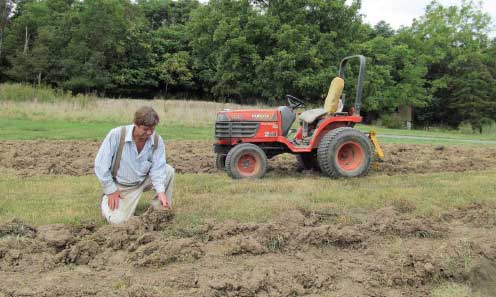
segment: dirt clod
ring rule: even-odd
[[[170,222],[174,217],[174,212],[171,210],[157,210],[151,207],[149,207],[145,213],[141,215],[140,219],[145,227],[147,229],[151,231],[164,229]]]
[[[0,225],[0,238],[4,236],[15,236],[34,237],[36,233],[36,229],[24,223],[20,220],[16,219],[13,219],[12,221],[4,225]]]
[[[83,240],[72,246],[69,251],[65,262],[80,264],[78,265],[88,264],[99,252],[100,247],[95,241],[89,240]]]
[[[72,240],[73,236],[70,230],[66,225],[60,224],[55,224],[53,225],[48,225],[38,228],[38,238],[45,242],[50,246],[58,248],[62,248]]]
[[[404,236],[427,237],[439,237],[448,230],[443,226],[428,219],[405,218],[399,215],[399,213],[392,207],[386,207],[388,208],[379,209],[369,217],[368,223],[364,228],[369,231],[375,232],[383,235],[390,234]]]

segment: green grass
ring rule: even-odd
[[[224,174],[177,174],[175,183],[174,204],[177,214],[175,222],[179,226],[192,226],[211,219],[221,221],[232,219],[244,222],[265,222],[273,220],[286,211],[297,209],[303,209],[326,212],[337,212],[354,221],[360,221],[373,210],[387,206],[403,207],[407,205],[414,215],[420,215],[439,219],[447,211],[477,203],[495,206],[494,201],[496,170],[476,172],[423,174],[395,176],[371,176],[357,179],[341,180],[333,180],[323,177],[306,176],[301,173],[286,178],[270,172],[263,180],[246,180],[236,181],[229,178]],[[76,223],[86,220],[95,220],[103,223],[99,216],[99,198],[101,190],[95,176],[51,176],[17,177],[13,171],[0,173],[0,192],[2,196],[0,203],[0,224],[15,218],[19,218],[31,224],[40,225],[51,223]],[[141,211],[146,208],[147,203],[144,198],[139,207]],[[145,196],[151,198],[151,192]]]
[[[478,146],[482,145],[486,146],[487,145],[492,146],[496,145],[496,140],[492,140],[488,139],[486,140],[474,139],[452,138],[436,138],[429,136],[433,138],[421,139],[398,138],[378,136],[378,141],[379,139],[380,144],[386,143],[407,144],[422,144],[445,145],[467,145]],[[370,129],[365,129],[364,132],[370,131]],[[399,136],[400,134],[394,134]],[[429,137],[428,135],[424,137]]]
[[[0,118],[0,140],[36,140],[40,139],[57,140],[94,140],[101,141],[110,130],[115,127],[128,124],[124,122],[73,122],[61,120],[42,120],[12,119]],[[213,128],[199,127],[170,126],[160,125],[156,129],[161,135],[167,139],[194,140],[209,140],[213,139]]]
[[[0,120],[0,140],[94,140],[99,141],[103,139],[110,129],[121,125],[130,124],[127,122],[115,121],[72,121],[57,119],[39,119],[7,118],[2,117]],[[214,137],[213,124],[209,126],[190,127],[182,125],[174,125],[174,123],[165,122],[159,124],[157,131],[165,138],[171,140],[208,140],[213,141]],[[452,137],[447,137],[452,134],[444,133],[445,138],[440,137],[436,139],[400,139],[379,137],[380,143],[401,143],[424,144],[441,144],[445,145],[454,144],[469,144],[462,139],[466,139],[477,140],[473,137],[469,137],[465,138],[457,134]],[[379,133],[398,135],[406,135],[408,130],[381,129],[377,130],[376,127],[362,125],[358,128],[365,132],[375,130]],[[417,133],[410,136],[416,136],[437,137],[436,135],[422,134]]]
[[[454,130],[417,130],[395,129],[391,129],[377,126],[367,125],[362,125],[360,124],[355,127],[361,131],[368,132],[373,129],[378,134],[401,135],[407,136],[426,137],[439,138],[438,142],[439,141],[444,141],[447,139],[457,139],[480,140],[496,140],[496,133],[484,134],[464,133]],[[445,138],[445,140],[442,139]]]
[[[118,125],[115,123],[85,123],[69,122],[58,120],[40,120],[36,121],[21,119],[8,119],[2,118],[0,121],[0,139],[5,140],[28,140],[39,139],[64,140],[69,139],[76,140],[99,140],[103,139],[110,129]]]

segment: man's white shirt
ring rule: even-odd
[[[155,192],[165,192],[165,172],[166,160],[165,145],[162,138],[158,136],[158,144],[155,152],[153,152],[154,136],[156,132],[147,139],[142,151],[138,153],[137,148],[132,136],[133,129],[134,125],[128,125],[126,128],[126,134],[119,168],[116,177],[117,183],[126,186],[134,186],[143,182],[147,175],[150,175]],[[121,127],[118,127],[111,130],[107,135],[101,145],[95,160],[95,173],[101,184],[105,194],[110,194],[117,191],[117,187],[112,177],[111,171],[120,141]]]

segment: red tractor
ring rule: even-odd
[[[214,151],[216,155],[216,164],[218,168],[223,169],[233,178],[260,178],[267,172],[267,160],[283,153],[295,154],[300,166],[304,169],[316,169],[331,177],[354,177],[366,175],[369,171],[376,151],[382,153],[373,132],[368,135],[352,127],[363,120],[360,114],[361,101],[365,71],[365,56],[357,55],[344,58],[340,63],[339,76],[333,79],[323,108],[312,109],[304,111],[299,117],[299,126],[294,137],[290,140],[287,136],[297,116],[296,109],[304,107],[303,101],[290,95],[286,95],[288,106],[279,107],[273,110],[226,110],[218,112],[215,127],[215,138]],[[342,93],[344,86],[344,69],[350,59],[358,58],[360,63],[354,107],[350,107],[347,111],[343,111],[345,97]]]

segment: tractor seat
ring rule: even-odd
[[[287,136],[288,133],[296,117],[295,113],[292,110],[292,109],[287,106],[281,106],[277,109],[281,112],[282,124],[282,131],[283,135],[281,136]]]
[[[326,114],[327,114],[327,110],[326,112],[323,108],[316,108],[318,109],[313,109],[305,111],[300,115],[299,119],[304,122],[308,123],[312,123],[317,119]]]
[[[316,109],[308,110],[304,112],[300,115],[300,120],[308,124],[312,123],[317,119],[327,114],[334,114],[337,112],[341,112],[343,108],[342,104],[340,104],[340,99],[342,92],[344,88],[344,80],[339,77],[335,77],[332,81],[325,101],[324,108],[320,108]]]

